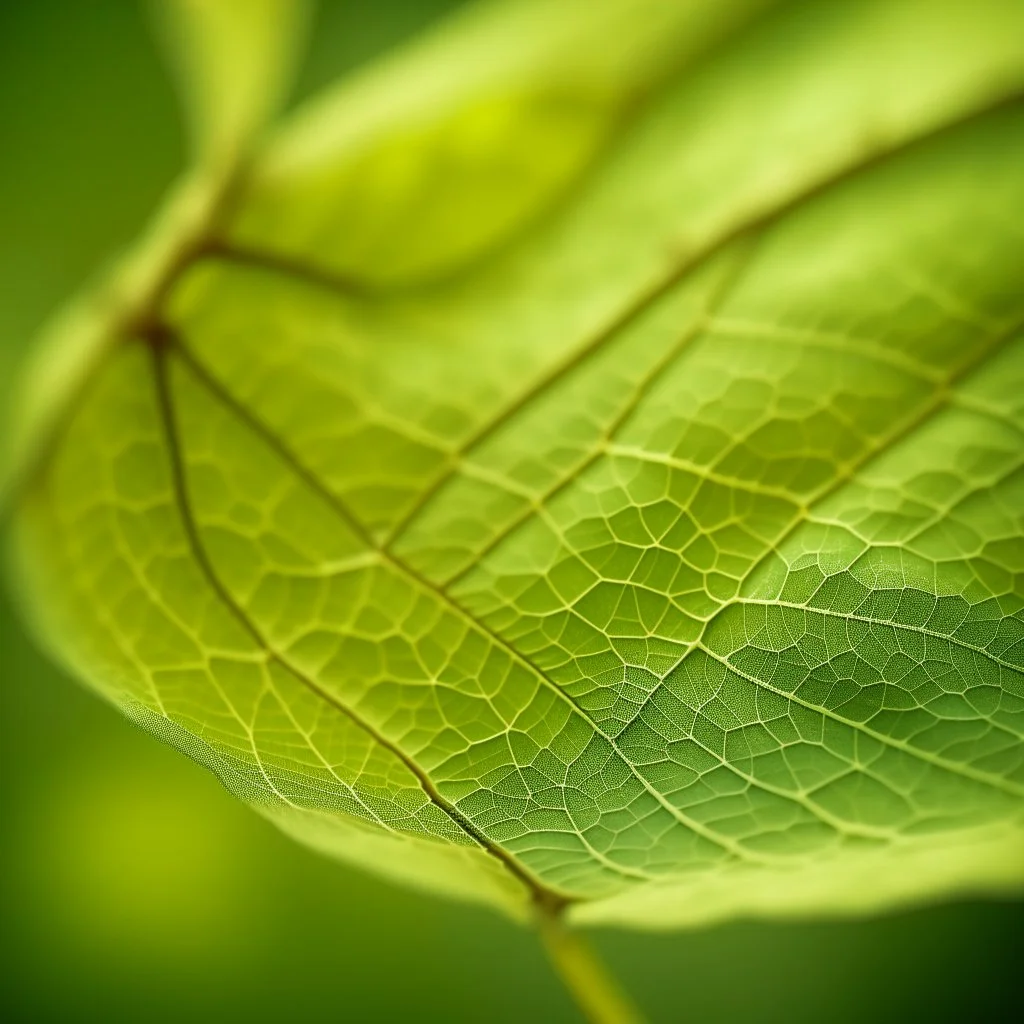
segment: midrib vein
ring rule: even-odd
[[[271,646],[249,615],[224,585],[205,548],[191,505],[187,477],[167,363],[170,346],[163,335],[149,340],[158,406],[168,451],[174,498],[183,530],[193,558],[214,594],[266,656],[297,679],[320,699],[347,718],[382,748],[398,759],[417,780],[426,797],[446,815],[458,829],[471,838],[488,854],[493,857],[527,889],[536,903],[560,910],[577,899],[543,883],[502,847],[494,843],[438,791],[431,778],[414,759],[348,706],[340,701]]]
[[[477,618],[451,595],[374,540],[363,527],[356,533],[385,563],[416,586],[434,597],[528,672],[567,706],[571,713],[582,719],[595,735],[606,741],[628,771],[653,798],[678,822],[735,857],[745,860],[760,860],[736,842],[684,814],[658,789],[646,779],[622,752],[615,738],[601,727],[588,711],[531,659],[519,651],[484,621]],[[275,453],[301,481],[348,525],[356,522],[355,518],[336,494],[325,486],[281,439],[232,395],[201,363],[178,335],[166,328],[162,347],[173,349],[201,384]]]

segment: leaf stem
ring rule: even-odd
[[[541,906],[538,913],[538,930],[553,967],[590,1024],[644,1024],[644,1018],[596,954],[590,944],[580,932],[567,926],[560,912]]]

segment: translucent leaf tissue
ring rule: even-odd
[[[75,674],[300,840],[388,877],[541,921],[564,973],[588,969],[565,926],[604,923],[676,928],[733,915],[855,912],[962,891],[1013,891],[1024,876],[1024,6],[1013,0],[802,3],[511,0],[473,5],[418,41],[273,121],[304,19],[296,4],[180,3],[168,12],[196,136],[196,161],[143,241],[46,333],[26,384],[9,477],[19,591],[42,637]],[[595,1019],[629,1019],[593,976],[576,984]]]

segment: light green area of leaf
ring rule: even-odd
[[[472,6],[437,33],[310,102],[285,127],[257,167],[229,236],[239,245],[261,247],[272,238],[274,251],[378,287],[441,278],[538,220],[571,191],[597,158],[625,133],[652,94],[692,66],[708,50],[775,0],[736,0],[679,4],[653,0],[527,0],[518,3],[484,2]]]
[[[215,223],[194,225],[108,335],[17,509],[18,551],[33,614],[64,660],[130,716],[215,771],[229,788],[307,843],[401,880],[522,913],[536,894],[571,901],[574,918],[661,927],[748,913],[862,912],[903,900],[1020,885],[1024,871],[1024,230],[1024,8],[1018,2],[653,6],[646,19],[629,4],[492,4],[470,13],[408,53],[317,100],[270,141]]]
[[[108,353],[131,326],[149,317],[154,299],[188,258],[191,247],[213,218],[229,180],[221,171],[200,170],[185,176],[172,187],[161,210],[138,243],[101,270],[93,281],[47,324],[36,341],[17,394],[11,428],[4,438],[0,471],[0,493],[5,499],[48,458],[58,438],[68,411],[75,408],[79,396]]]
[[[199,159],[221,164],[234,158],[277,111],[291,77],[309,15],[309,0],[155,0],[151,5],[179,85]]]

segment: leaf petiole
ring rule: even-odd
[[[587,1019],[592,1024],[644,1024],[644,1018],[595,952],[584,936],[577,930],[567,927],[561,914],[547,907],[540,907],[537,916],[537,928],[554,969]]]

